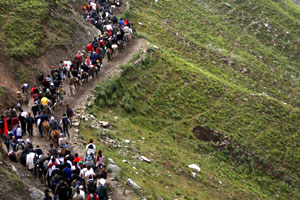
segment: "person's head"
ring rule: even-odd
[[[98,150],[98,155],[102,155],[102,151],[100,150]]]
[[[29,111],[28,116],[31,116],[31,113]]]
[[[89,143],[93,143],[93,139],[91,139],[90,138]]]
[[[55,163],[56,161],[57,160],[53,157],[51,160],[52,163]]]
[[[77,195],[78,194],[80,194],[80,189],[78,187],[76,190]]]
[[[66,114],[64,112],[63,117],[66,117]]]
[[[49,196],[49,189],[46,189],[44,192],[46,197]]]
[[[69,108],[69,105],[67,105],[67,108]]]
[[[75,157],[78,157],[78,153],[75,153]]]
[[[38,146],[37,144],[36,149],[39,149],[39,145]]]
[[[50,147],[51,148],[53,148],[53,144],[51,142]]]

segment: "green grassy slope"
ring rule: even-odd
[[[20,60],[27,58],[42,56],[46,51],[48,49],[52,47],[70,42],[72,35],[72,22],[67,17],[69,8],[68,6],[69,0],[59,1],[39,1],[35,0],[27,1],[17,0],[19,1],[0,1],[0,23],[1,39],[4,52],[8,57]]]
[[[139,65],[130,64],[124,68],[122,75],[100,86],[97,91],[98,99],[90,111],[102,119],[114,122],[113,129],[106,134],[118,140],[127,139],[137,142],[128,147],[135,150],[124,155],[109,146],[105,146],[105,153],[116,159],[118,164],[124,169],[123,177],[132,177],[143,189],[142,196],[170,199],[183,197],[189,199],[299,199],[300,140],[299,123],[299,58],[298,54],[299,40],[300,9],[288,1],[220,1],[172,1],[162,0],[157,3],[146,1],[131,1],[131,18],[136,24],[143,23],[135,26],[143,36],[161,49],[148,52],[145,60]],[[256,166],[251,158],[247,158],[236,150],[234,157],[224,150],[215,150],[210,143],[198,141],[190,131],[197,125],[206,125],[229,136],[244,148],[257,156],[265,167]],[[197,164],[202,168],[197,180],[193,179],[187,166],[193,163]],[[145,155],[154,161],[150,165],[137,161],[136,154]],[[89,136],[103,133],[83,127],[81,129]],[[134,170],[130,164],[122,163],[123,158],[138,166]],[[246,159],[250,160],[250,166],[242,161]]]

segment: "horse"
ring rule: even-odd
[[[82,72],[82,86],[84,86],[88,84],[89,74],[86,72]]]
[[[113,52],[117,52],[118,49],[120,52],[118,45],[116,44],[112,44],[112,46]]]
[[[73,90],[74,88],[75,92],[78,92],[80,85],[80,80],[76,77],[72,77],[70,81],[70,92],[72,96],[73,94]]]
[[[53,143],[56,148],[58,147],[58,139],[60,135],[60,130],[56,129],[58,130],[52,130],[51,136],[52,140]]]
[[[43,121],[42,124],[42,131],[43,135],[48,135],[50,128],[49,122],[47,121]]]
[[[118,49],[120,53],[123,51],[124,47],[124,42],[122,40],[118,40]]]
[[[106,52],[107,54],[107,60],[109,63],[112,59],[112,53],[113,53],[112,49],[108,48]]]
[[[80,86],[80,81],[78,77],[72,77],[71,79],[71,83],[73,83],[75,87],[75,90],[78,91]]]
[[[47,173],[48,169],[48,165],[50,157],[48,155],[44,154],[40,156],[37,160],[36,164],[36,168],[35,168],[36,170],[37,180],[39,180],[44,184],[46,184],[47,179],[46,178]]]
[[[95,75],[97,79],[98,75],[98,71],[96,67],[94,66],[90,69],[92,76],[92,78],[95,79]]]

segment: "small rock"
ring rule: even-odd
[[[194,169],[199,172],[201,171],[201,170],[199,166],[195,164],[192,164],[187,167]]]
[[[128,144],[130,143],[130,140],[125,140],[124,142]]]
[[[134,181],[129,178],[128,178],[126,182],[126,183],[131,189],[135,190],[139,190],[140,188]]]
[[[223,184],[222,181],[219,180],[218,182],[219,184]]]
[[[100,125],[105,128],[109,127],[110,126],[109,122],[101,121],[99,121]]]
[[[79,127],[80,122],[75,122],[77,123],[73,123],[74,128],[75,127]]]
[[[197,179],[197,174],[194,172],[192,172],[192,177],[195,179]]]
[[[141,156],[140,158],[143,162],[144,161],[148,163],[151,163],[151,161],[147,158],[145,156]]]

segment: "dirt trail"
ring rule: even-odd
[[[123,52],[115,55],[112,61],[108,63],[106,59],[103,63],[103,66],[97,79],[91,80],[87,86],[81,87],[79,91],[73,96],[70,95],[68,84],[64,84],[67,94],[65,97],[65,105],[69,104],[71,108],[75,111],[77,107],[85,105],[87,99],[90,94],[100,82],[113,75],[120,72],[119,70],[121,65],[128,63],[138,51],[145,50],[146,46],[145,41],[142,39],[138,38],[131,41],[125,48]],[[118,182],[114,181],[113,177],[109,176],[107,182],[110,191],[110,198],[114,200],[122,200],[131,199],[121,186]],[[72,128],[69,133],[71,136],[69,141],[69,145],[72,152],[73,153],[77,152],[79,155],[84,156],[85,152],[85,148],[80,140],[73,135],[76,134]],[[34,137],[30,138],[30,139],[34,146],[39,145],[42,150],[46,153],[49,148],[50,141],[47,140],[46,137],[40,138],[38,131],[35,127],[34,130]],[[58,106],[54,112],[53,110],[53,114],[57,120],[60,120],[65,112],[66,108],[65,106]],[[31,99],[29,105],[23,108],[25,111],[29,112],[33,103]],[[28,137],[27,135],[24,138],[25,141]]]

